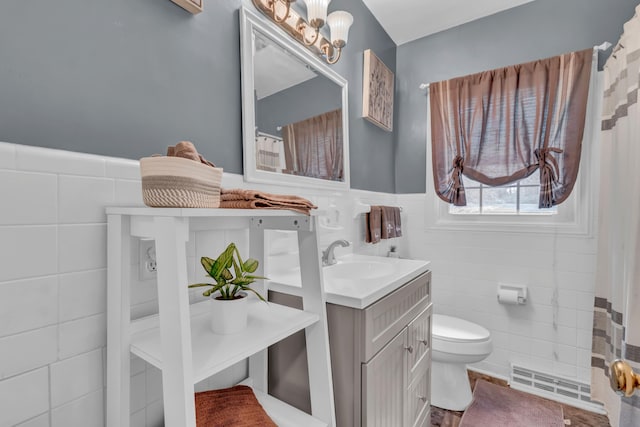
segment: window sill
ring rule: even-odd
[[[490,217],[478,215],[466,215],[461,219],[440,218],[426,227],[428,231],[465,231],[499,233],[521,233],[552,234],[592,237],[593,233],[585,222],[575,221],[566,222],[560,221],[549,221],[549,217],[543,218],[534,218],[528,217],[524,221],[521,216],[509,215],[505,215],[497,217]],[[543,221],[533,221],[539,219]]]

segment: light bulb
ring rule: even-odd
[[[331,0],[305,0],[307,11],[307,20],[309,21],[309,25],[314,28],[317,29],[321,28],[324,24],[327,18],[327,13],[328,5]]]
[[[331,34],[331,43],[337,48],[343,48],[347,43],[349,29],[353,22],[353,16],[349,13],[345,11],[335,11],[327,16],[327,24],[329,25]]]

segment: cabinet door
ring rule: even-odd
[[[430,305],[418,315],[408,326],[408,340],[407,344],[412,351],[408,354],[409,362],[409,384],[422,372],[418,372],[421,363],[428,363],[429,366],[431,361],[423,362],[423,359],[430,358],[431,348],[431,325],[432,305]]]
[[[375,356],[367,363],[362,365],[362,426],[375,427],[403,426],[407,424],[404,421],[405,411],[404,407],[406,394],[407,374],[406,327]]]

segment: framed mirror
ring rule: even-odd
[[[244,177],[245,181],[332,189],[349,189],[349,163],[347,81],[287,34],[257,13],[244,7],[240,9],[243,130],[243,157]]]

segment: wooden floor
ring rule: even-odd
[[[610,427],[607,416],[597,414],[571,406],[560,403],[562,407],[564,415],[565,422],[568,426],[581,427]],[[431,427],[458,427],[463,413],[458,411],[450,411],[432,406],[431,413]],[[470,384],[473,389],[477,380],[482,379],[501,386],[508,387],[506,381],[474,372],[475,371],[469,371]]]

